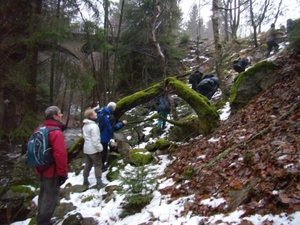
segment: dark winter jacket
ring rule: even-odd
[[[67,165],[68,160],[66,148],[65,139],[63,132],[64,128],[65,128],[63,124],[57,121],[53,120],[45,120],[44,125],[48,128],[53,127],[57,127],[61,129],[57,130],[54,130],[49,133],[49,144],[51,147],[52,152],[55,162],[55,163],[51,165],[47,165],[36,167],[36,172],[38,176],[41,176],[41,171],[43,177],[49,178],[61,176],[62,177],[67,177],[68,171],[68,163]],[[37,127],[35,131],[38,129]]]
[[[96,109],[95,111],[97,114],[97,118],[96,123],[98,123],[100,130],[101,139],[101,143],[109,143],[113,136],[114,131],[116,131],[120,129],[124,126],[123,122],[117,122],[116,124],[115,118],[112,111],[106,106],[104,106],[104,107],[100,109]]]
[[[170,107],[170,103],[167,95],[164,95],[162,96],[158,98],[157,97],[156,103],[157,101],[157,111],[160,112],[164,111],[165,112],[170,113],[171,108]]]
[[[240,58],[236,59],[233,63],[233,68],[236,72],[240,73],[244,71],[245,71],[245,69],[248,65],[249,63],[250,65],[250,62],[248,58],[249,57],[243,57],[245,58]]]
[[[207,76],[206,78],[201,81],[198,85],[198,91],[201,95],[205,96],[210,100],[219,87],[219,79],[215,76]]]
[[[189,77],[189,84],[192,84],[192,88],[193,90],[197,91],[197,85],[201,82],[202,78],[202,76],[203,74],[197,70],[196,72]]]

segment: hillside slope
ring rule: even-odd
[[[199,204],[186,204],[184,212],[192,211],[199,215],[210,216],[219,213],[225,213],[233,211],[238,207],[245,210],[244,216],[258,214],[264,215],[268,213],[277,214],[284,212],[292,213],[300,209],[300,187],[299,182],[300,160],[300,64],[298,55],[291,54],[278,57],[274,62],[281,68],[275,72],[282,76],[279,81],[265,92],[251,100],[248,105],[224,122],[209,136],[192,140],[186,145],[175,150],[174,155],[177,159],[168,167],[167,176],[176,180],[181,184],[179,188],[169,187],[161,191],[172,195],[172,199],[179,197],[195,194],[195,203],[212,196],[226,199],[226,202],[214,208]],[[185,180],[188,174],[193,177]]]

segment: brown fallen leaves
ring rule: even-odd
[[[174,155],[177,159],[166,169],[167,176],[179,181],[180,187],[173,186],[165,188],[162,193],[171,195],[173,199],[194,194],[195,199],[193,204],[186,204],[182,215],[192,210],[196,215],[208,216],[218,213],[227,213],[234,210],[238,207],[245,210],[243,217],[258,213],[264,215],[269,213],[278,214],[283,212],[292,213],[300,209],[300,97],[300,65],[299,60],[294,60],[290,55],[279,59],[278,64],[283,65],[278,72],[281,78],[276,84],[260,95],[255,97],[248,105],[226,121],[212,134],[197,140],[191,140],[189,145],[181,146],[175,151]],[[212,197],[225,198],[227,202],[216,207],[207,206],[199,203],[203,200]],[[192,178],[184,180],[178,179],[183,177],[191,166],[194,172]],[[213,160],[217,160],[211,167],[206,166]],[[222,157],[222,153],[231,148],[230,152]],[[218,141],[213,142],[209,141],[212,137]],[[247,220],[242,223],[247,224]],[[272,221],[266,221],[267,224]]]

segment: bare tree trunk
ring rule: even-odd
[[[157,0],[156,7],[157,13],[154,17],[152,24],[152,32],[151,30],[152,36],[152,40],[157,50],[159,57],[160,55],[161,61],[161,68],[163,72],[163,77],[166,78],[166,72],[165,57],[161,49],[160,45],[157,40],[156,35],[157,25],[157,21],[161,14],[160,2],[161,1]]]
[[[212,17],[212,21],[214,37],[215,54],[215,58],[216,76],[219,78],[220,82],[220,86],[223,92],[223,94],[227,95],[227,90],[226,92],[225,87],[223,77],[221,73],[222,57],[222,46],[220,42],[219,29],[219,25],[218,8],[219,10],[218,4],[218,0],[213,0],[212,10],[213,12]]]

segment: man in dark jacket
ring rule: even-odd
[[[197,85],[201,82],[203,74],[199,71],[197,70],[196,72],[189,77],[189,84],[193,85],[192,86],[192,89],[196,91],[197,91]]]
[[[211,74],[209,74],[204,76],[202,81],[198,84],[198,92],[202,95],[206,97],[210,100],[219,87],[219,79],[215,76]]]
[[[253,59],[250,55],[249,57],[240,57],[233,62],[233,69],[237,72],[239,73],[244,72],[247,66],[252,64]]]
[[[270,54],[273,48],[274,48],[274,54],[278,53],[279,45],[277,42],[277,35],[279,34],[283,34],[283,32],[279,30],[275,29],[275,24],[272,23],[270,28],[267,32],[267,37],[266,42],[268,47],[267,52],[266,58],[267,56],[268,58]]]
[[[101,153],[103,166],[102,167],[102,171],[105,172],[108,168],[107,162],[108,150],[108,145],[113,136],[114,131],[121,129],[124,125],[128,124],[127,123],[126,119],[121,122],[116,122],[113,113],[115,111],[116,107],[116,103],[114,102],[109,102],[108,105],[100,109],[96,109],[95,111],[97,114],[97,118],[96,122],[98,123],[100,130],[101,139],[101,143],[103,147],[103,151]]]
[[[167,94],[165,94],[156,99],[157,105],[157,111],[160,116],[163,117],[163,118],[159,118],[158,121],[157,125],[158,131],[159,132],[163,129],[165,128],[166,122],[166,120],[162,119],[165,118],[166,119],[171,110],[169,99]]]
[[[60,110],[57,106],[49,106],[45,111],[45,120],[44,124],[47,128],[54,127],[58,127],[58,130],[54,130],[49,133],[49,145],[51,146],[52,152],[55,162],[54,164],[41,166],[36,167],[36,172],[40,179],[39,182],[39,186],[40,190],[38,198],[38,206],[37,221],[37,225],[45,225],[52,224],[51,219],[55,209],[59,195],[60,186],[66,181],[68,172],[68,167],[67,163],[68,161],[66,148],[65,139],[63,132],[65,127],[62,123],[62,119],[63,115]]]

